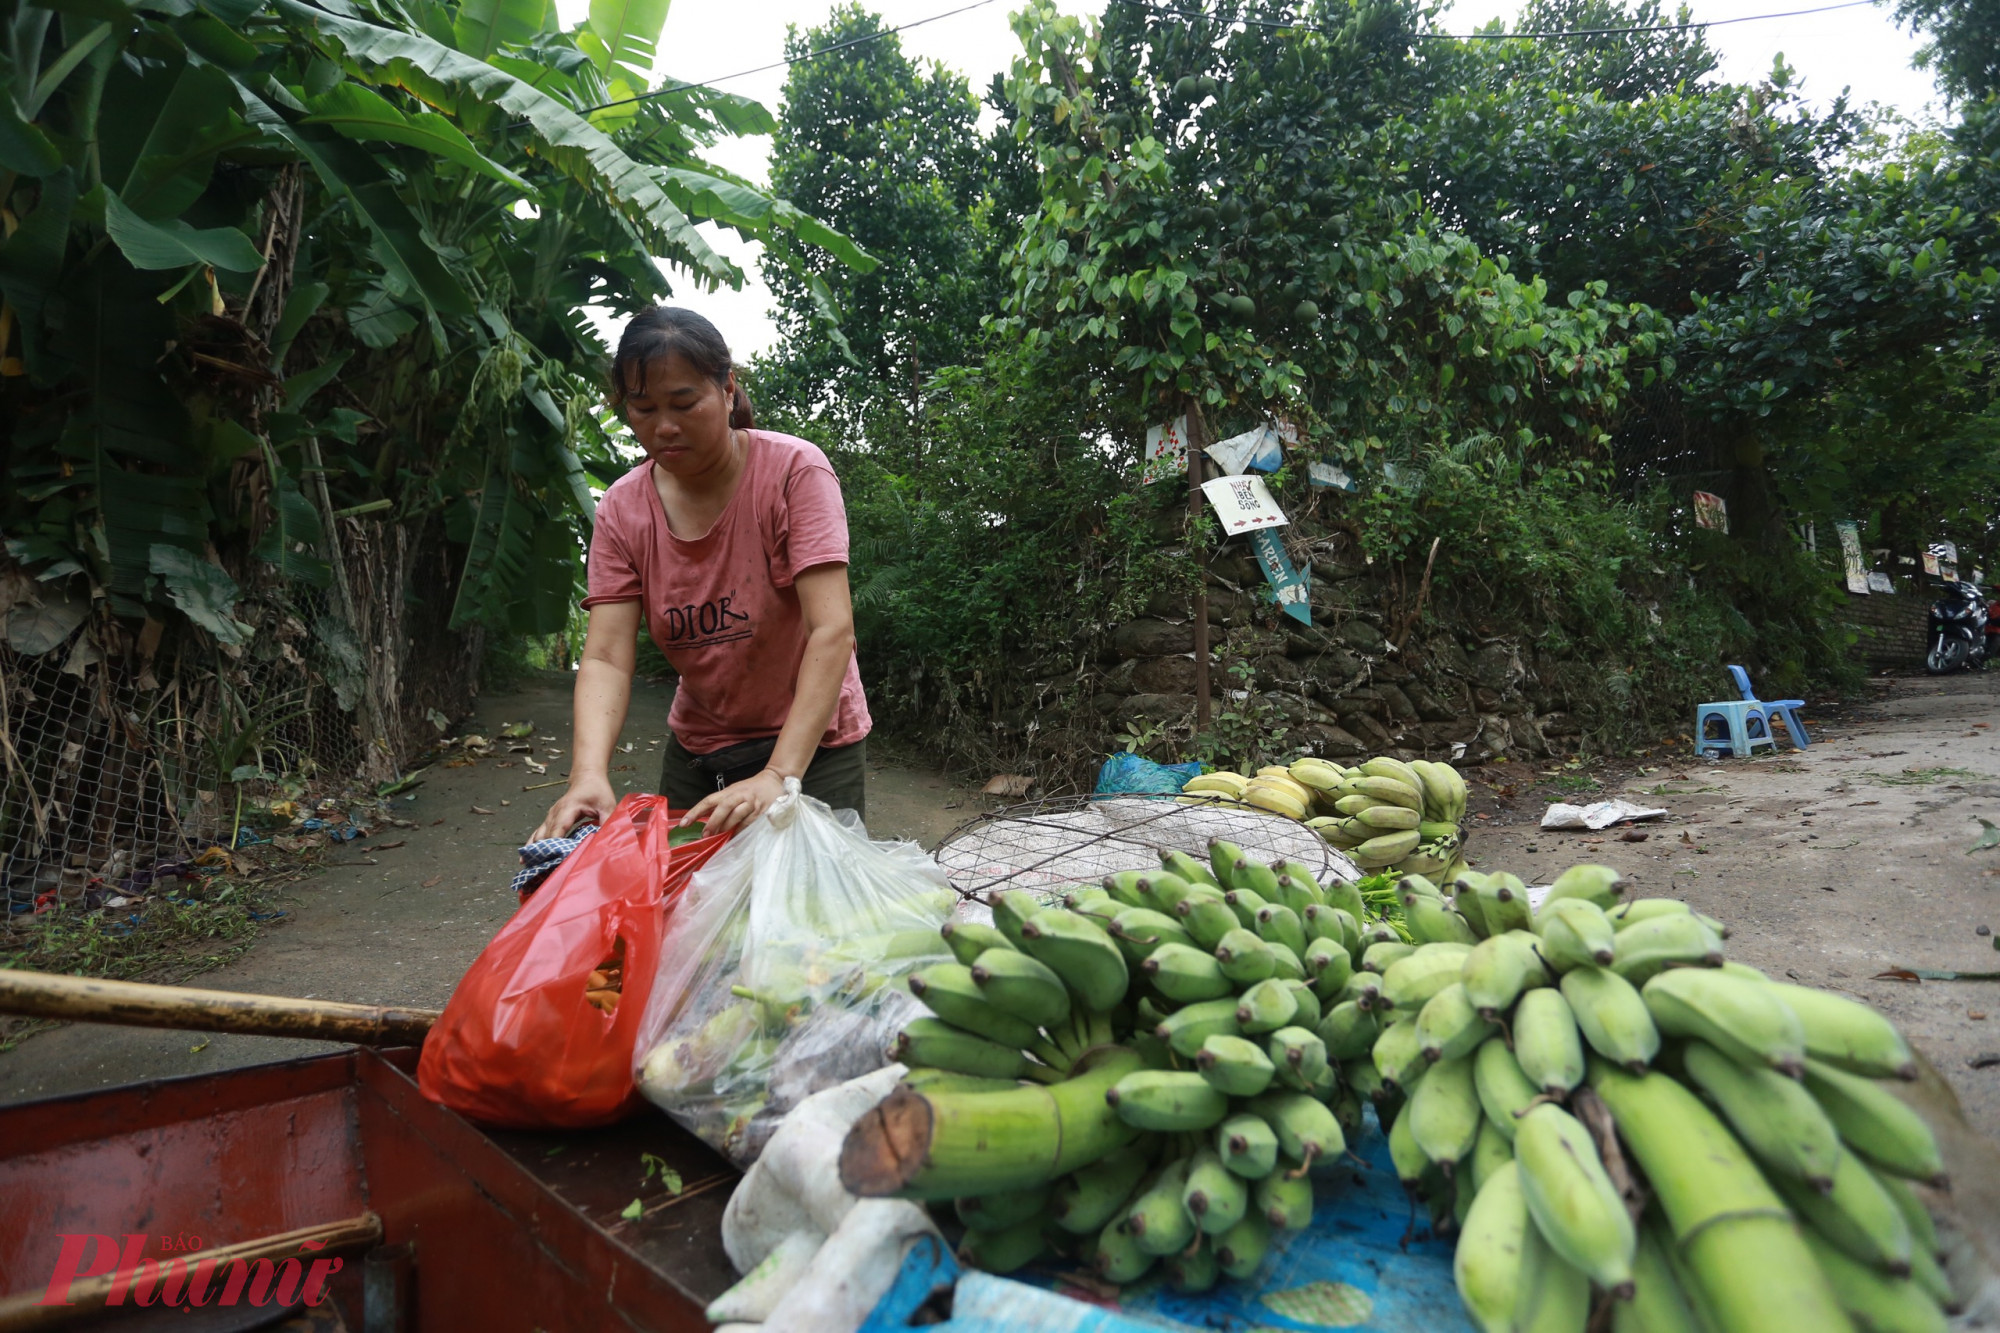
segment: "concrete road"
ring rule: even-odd
[[[508,884],[520,865],[515,852],[561,788],[525,789],[560,778],[566,770],[571,729],[568,678],[550,676],[516,690],[488,695],[457,732],[493,735],[507,722],[534,721],[538,761],[547,765],[547,775],[532,775],[517,756],[499,753],[460,768],[433,767],[412,800],[392,802],[399,815],[418,824],[412,830],[387,830],[350,848],[401,840],[403,846],[366,855],[344,850],[330,869],[294,887],[285,905],[290,918],[261,937],[248,954],[189,983],[216,989],[441,1008],[472,961],[518,906]],[[333,1049],[322,1042],[73,1024],[34,1035],[0,1057],[0,1103],[153,1078],[199,1073]],[[928,846],[983,804],[935,773],[889,761],[878,746],[869,773],[870,833],[877,838],[914,838]],[[670,689],[640,686],[623,736],[632,751],[615,761],[613,776],[621,794],[655,786]]]
[[[1504,801],[1477,779],[1470,850],[1483,869],[1510,869],[1532,883],[1545,883],[1568,864],[1588,860],[1613,865],[1634,881],[1633,894],[1675,896],[1731,925],[1728,954],[1766,972],[1857,996],[1891,1016],[1952,1085],[1972,1125],[2000,1140],[2000,982],[1885,980],[1897,968],[2000,972],[1992,930],[2000,930],[2000,848],[1969,852],[1983,831],[1978,815],[2000,822],[2000,672],[1941,677],[1876,678],[1870,699],[1831,725],[1811,725],[1813,745],[1747,761],[1674,759],[1608,789],[1567,798],[1579,802],[1616,796],[1671,811],[1638,842],[1621,841],[1619,833],[1549,833],[1537,826],[1552,794],[1547,785]]]

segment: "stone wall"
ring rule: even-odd
[[[1927,651],[1926,635],[1929,606],[1935,594],[1918,580],[1909,592],[1893,594],[1848,594],[1844,617],[1860,637],[1853,651],[1872,668],[1884,669],[1920,667]]]
[[[1385,632],[1390,614],[1403,615],[1380,571],[1343,555],[1341,538],[1313,543],[1310,628],[1276,611],[1255,564],[1232,549],[1217,555],[1207,570],[1211,697],[1215,711],[1253,708],[1283,719],[1289,744],[1332,759],[1381,754],[1479,762],[1503,753],[1535,758],[1572,745],[1578,729],[1544,680],[1555,677],[1520,634],[1442,627],[1432,614],[1398,651]],[[1148,604],[1145,616],[1117,626],[1110,637],[1095,707],[1117,724],[1160,725],[1186,734],[1193,724],[1195,679],[1191,599],[1161,592]],[[1230,667],[1247,661],[1253,673],[1249,698],[1232,698],[1240,686]]]

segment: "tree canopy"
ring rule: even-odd
[[[769,112],[743,98],[695,87],[634,101],[648,81],[667,0],[597,0],[579,25],[564,30],[546,0],[408,0],[316,6],[296,0],[170,0],[49,7],[5,0],[7,97],[0,97],[0,188],[9,224],[0,252],[7,492],[0,511],[11,554],[47,582],[85,573],[124,617],[182,613],[228,645],[249,634],[238,597],[250,583],[340,584],[334,524],[345,515],[382,514],[417,527],[439,519],[460,555],[453,586],[423,590],[455,625],[542,633],[566,623],[591,487],[620,468],[597,423],[604,352],[581,313],[588,304],[629,312],[674,290],[670,272],[695,285],[739,284],[742,275],[712,248],[697,224],[725,225],[802,265],[808,252],[865,270],[872,263],[846,236],[706,162],[702,152],[723,135],[769,132]]]

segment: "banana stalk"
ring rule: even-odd
[[[1692,1092],[1662,1072],[1633,1077],[1599,1061],[1592,1064],[1591,1083],[1613,1116],[1620,1135],[1652,1184],[1671,1231],[1718,1333],[1763,1333],[1786,1328],[1853,1333],[1853,1326],[1814,1261],[1795,1220],[1728,1127]]]
[[[839,1168],[843,1186],[857,1196],[941,1199],[1023,1189],[1051,1181],[1132,1141],[1137,1135],[1105,1101],[1108,1089],[1144,1063],[1139,1053],[1124,1047],[1097,1047],[1078,1061],[1070,1078],[1053,1084],[982,1093],[920,1092],[901,1086],[856,1122],[843,1145]]]

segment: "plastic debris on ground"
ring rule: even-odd
[[[1543,816],[1540,828],[1554,830],[1582,830],[1599,831],[1619,823],[1657,819],[1669,814],[1666,809],[1643,807],[1626,801],[1613,799],[1580,806],[1558,802],[1551,805]]]

